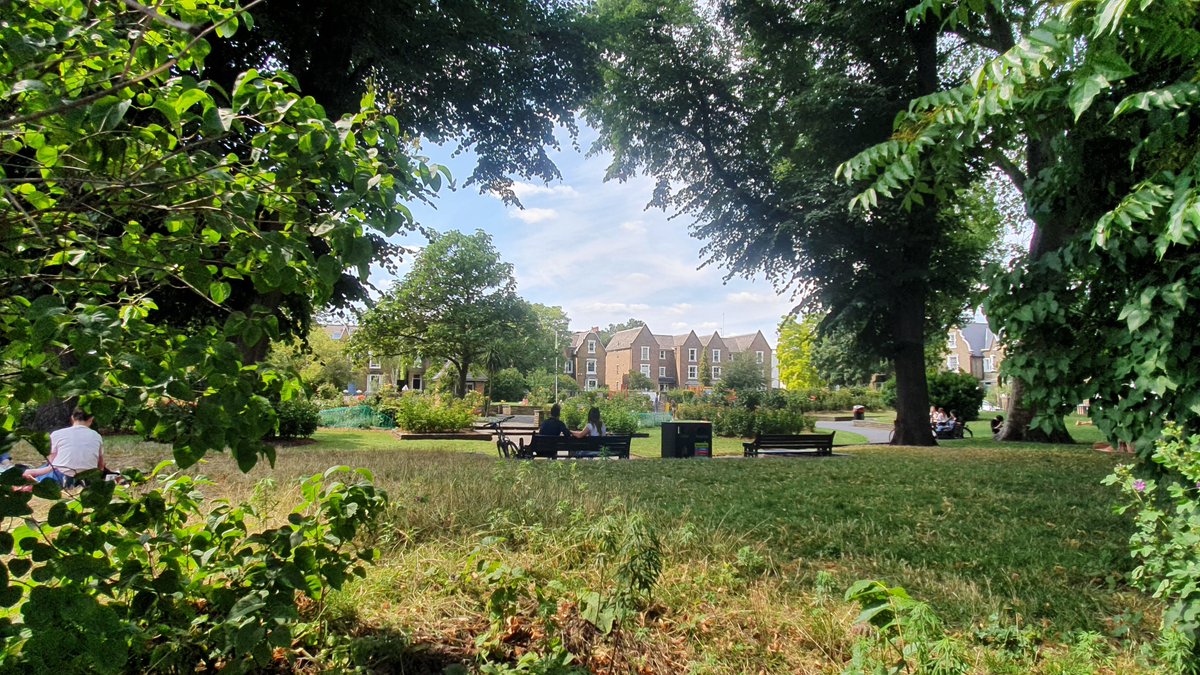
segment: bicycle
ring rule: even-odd
[[[505,459],[518,457],[520,453],[518,445],[513,441],[506,437],[503,429],[502,424],[516,417],[512,415],[503,417],[485,425],[484,428],[491,429],[497,433],[497,450],[500,457]]]

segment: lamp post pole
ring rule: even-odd
[[[553,378],[554,376],[554,402],[558,403],[558,373],[559,351],[559,334],[556,327],[555,329],[555,362]]]

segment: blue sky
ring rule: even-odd
[[[552,156],[564,179],[551,184],[520,182],[515,188],[526,209],[505,206],[499,199],[460,185],[474,167],[473,155],[450,158],[452,147],[428,147],[423,150],[433,161],[448,166],[460,186],[454,193],[444,189],[433,207],[417,206],[412,209],[419,222],[440,232],[457,229],[468,233],[480,228],[491,234],[502,259],[514,266],[519,294],[528,301],[564,307],[574,329],[601,327],[633,317],[646,321],[652,330],[660,334],[721,332],[723,336],[763,331],[773,346],[777,343],[776,325],[794,303],[788,294],[780,294],[764,279],[721,281],[727,272],[714,266],[700,268],[702,242],[688,235],[689,218],[670,219],[660,209],[645,210],[654,183],[646,177],[624,183],[602,181],[609,156],[586,156],[566,143]],[[390,287],[391,277],[376,269],[371,280],[382,288]],[[579,145],[586,150],[596,133],[583,126]],[[417,234],[399,242],[411,246],[420,246],[424,240]]]

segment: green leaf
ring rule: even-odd
[[[209,294],[214,303],[221,304],[230,296],[231,291],[231,287],[229,283],[222,281],[216,281],[209,284]]]

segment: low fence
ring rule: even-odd
[[[395,428],[395,422],[388,417],[377,412],[369,406],[363,405],[335,408],[319,411],[320,426],[338,428],[377,428],[390,429]]]
[[[639,423],[639,427],[659,427],[665,422],[669,422],[673,420],[672,414],[668,413],[638,413]]]

